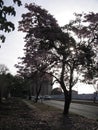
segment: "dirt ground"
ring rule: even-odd
[[[62,113],[63,112],[58,109],[52,108],[52,109],[48,106],[44,106],[44,104],[40,104],[36,105],[35,104],[31,105],[31,103],[27,101],[25,102],[19,99],[14,98],[3,102],[4,103],[0,104],[0,130],[98,130],[98,121],[93,120],[85,118],[84,117],[73,114],[69,114],[69,116],[68,117],[64,117]]]

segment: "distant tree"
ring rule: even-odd
[[[84,79],[82,81],[87,83],[88,84],[93,85],[94,91],[95,89],[93,101],[96,102],[96,98],[98,94],[98,67],[97,66],[95,67],[91,67],[93,68],[86,72],[86,74],[84,75]]]
[[[46,78],[44,74],[40,72],[36,71],[35,74],[34,72],[31,78],[33,79],[31,79],[32,83],[32,87],[35,83],[35,87],[34,85],[35,89],[35,96],[34,94],[35,98],[35,103],[39,102],[38,101],[38,98],[42,89],[43,83],[45,78]]]
[[[22,15],[22,19],[19,23],[19,31],[21,31],[26,32],[25,43],[26,41],[24,52],[25,50],[25,57],[22,58],[22,62],[20,66],[19,70],[22,74],[26,74],[25,71],[29,72],[28,74],[38,71],[44,73],[46,73],[54,77],[57,82],[59,83],[62,88],[64,92],[65,98],[64,112],[62,112],[66,115],[68,114],[71,101],[72,97],[72,87],[77,83],[79,75],[82,72],[86,73],[87,68],[91,66],[94,56],[94,55],[93,51],[91,47],[86,45],[87,44],[80,44],[73,39],[67,32],[65,33],[62,29],[57,23],[57,22],[53,16],[49,14],[46,10],[41,8],[41,7],[34,4],[26,4],[25,7],[30,11],[27,13]]]
[[[8,84],[10,84],[8,82],[7,74],[8,74],[8,68],[4,64],[0,64],[0,103],[2,99],[2,97],[5,97],[4,95],[6,95],[7,94],[7,90],[9,89],[7,87],[8,87]],[[6,96],[7,97],[7,96]]]
[[[23,78],[17,75],[13,76],[13,79],[11,81],[10,92],[12,97],[25,97],[25,94],[27,94],[26,90],[26,88],[25,83]],[[26,93],[24,93],[25,91]]]
[[[98,93],[98,76],[97,78],[93,80],[93,86],[95,90],[94,95],[94,100],[93,100],[95,104]]]
[[[14,6],[10,5],[12,6],[7,6],[5,1],[4,0],[0,0],[0,29],[1,33],[0,35],[0,39],[3,43],[5,41],[5,37],[3,34],[2,36],[2,32],[8,32],[8,33],[14,30],[15,29],[14,24],[14,22],[13,24],[10,20],[9,22],[7,16],[9,15],[13,16],[11,15],[15,16],[16,14],[16,12]],[[18,4],[16,5],[21,6],[21,1],[19,0],[13,0],[13,3]]]
[[[4,91],[3,92],[3,97],[5,97],[7,99],[9,95],[12,96],[10,95],[11,93],[11,89],[13,82],[13,75],[9,73],[7,73],[0,76],[4,77],[3,78],[2,86]]]
[[[7,72],[9,71],[6,65],[2,64],[0,64],[0,72],[1,76],[3,74],[9,73]]]
[[[59,95],[63,93],[61,88],[54,88],[51,93],[51,95]]]
[[[10,93],[11,98],[12,97],[23,97],[27,96],[27,91],[28,91],[26,87],[28,87],[26,85],[26,81],[21,77],[17,75],[13,76],[12,74],[8,73],[1,73],[0,76],[0,101],[2,101],[2,98],[6,98],[7,99]]]

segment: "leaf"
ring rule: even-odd
[[[0,38],[3,43],[5,42],[5,36],[4,35],[0,35]],[[1,45],[0,47],[1,49]]]
[[[19,6],[23,5],[22,4],[21,0],[13,0],[13,2],[17,4]]]

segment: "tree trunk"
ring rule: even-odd
[[[34,101],[34,103],[37,103],[38,101],[38,95],[37,95]]]
[[[68,115],[69,113],[70,104],[72,99],[72,88],[73,84],[72,86],[73,80],[73,76],[74,64],[72,68],[70,66],[70,74],[69,87],[69,91],[67,90],[66,89],[64,93],[65,99],[64,110],[63,114],[64,112],[64,115]]]
[[[2,95],[0,91],[0,103],[2,103]]]
[[[39,95],[41,91],[42,86],[42,82],[39,87],[39,88],[38,92],[36,89],[36,94],[35,103],[37,103],[39,98]]]
[[[69,110],[72,97],[72,93],[70,91],[66,91],[65,96],[64,94],[65,98],[64,109],[63,113],[64,115],[68,115],[69,114]]]
[[[2,103],[2,98],[0,96],[0,103]]]
[[[31,100],[31,91],[29,89],[29,100]]]

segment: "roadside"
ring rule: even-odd
[[[98,106],[98,101],[94,102],[91,100],[78,100],[74,99],[73,98],[72,103],[84,104],[87,105]],[[62,99],[63,100],[58,100],[58,98],[57,101],[65,101]],[[56,100],[56,99],[55,99],[55,100]]]
[[[81,116],[80,116],[73,114],[69,114],[69,116],[68,117],[64,117],[61,110],[54,108],[56,107],[51,107],[42,103],[38,103],[36,104],[31,101],[25,100],[16,99],[12,99],[7,101],[0,105],[0,130],[36,130],[72,130],[98,130],[98,121],[88,119]]]
[[[37,107],[37,108],[40,112],[40,116],[46,120],[49,124],[53,130],[66,130],[64,129],[69,130],[98,130],[98,121],[97,121],[83,117],[84,116],[75,115],[77,114],[70,113],[68,117],[64,117],[62,113],[63,112],[62,110],[48,105],[41,103],[34,104],[32,101],[25,101],[25,103],[29,105],[30,108],[32,105],[36,107]]]
[[[98,101],[95,102],[90,100],[72,100],[72,103],[76,103],[83,104],[87,105],[98,106]]]
[[[75,114],[77,114],[85,117],[91,119],[98,120],[98,106],[87,105],[83,104],[76,103],[72,103],[71,102],[69,111]],[[44,101],[44,103],[50,105],[50,106],[54,106],[55,107],[63,110],[64,108],[64,101],[50,100],[51,101],[48,100],[46,101]]]

